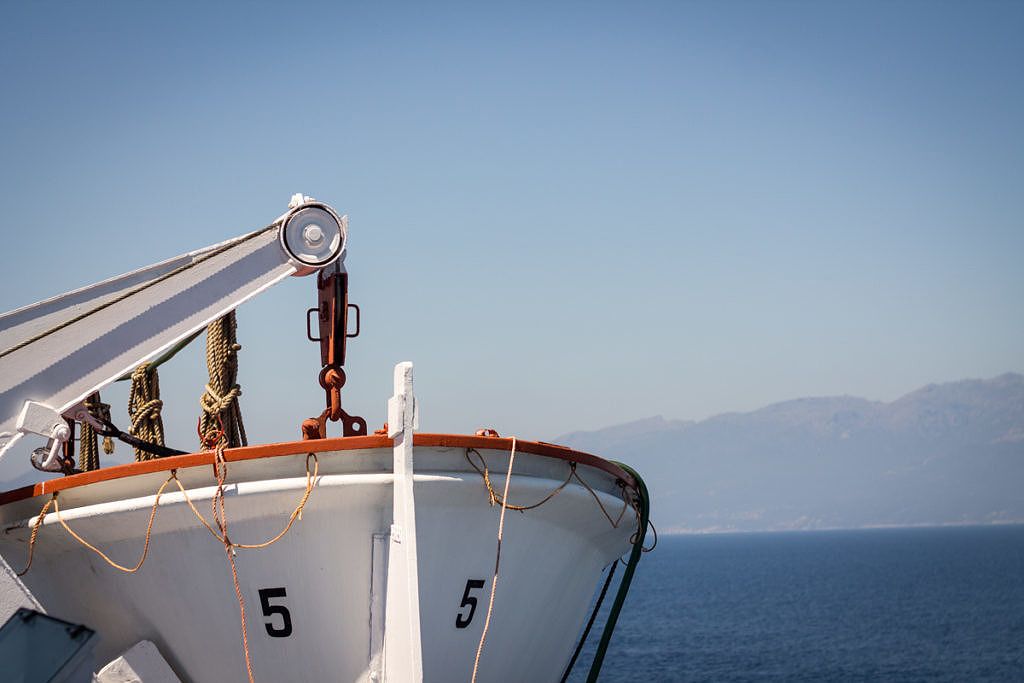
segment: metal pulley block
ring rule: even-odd
[[[347,414],[342,408],[340,391],[347,379],[342,366],[345,361],[347,339],[358,336],[360,329],[360,311],[358,305],[348,303],[348,274],[338,261],[321,271],[317,276],[318,294],[318,306],[307,311],[307,339],[320,344],[322,368],[318,378],[320,386],[325,390],[326,409],[319,418],[312,418],[303,423],[303,438],[324,438],[326,434],[325,424],[327,420],[342,422],[344,436],[357,436],[367,434],[367,426],[363,418]],[[351,308],[355,313],[355,332],[348,333],[348,315]],[[319,337],[313,337],[311,318],[316,313]]]

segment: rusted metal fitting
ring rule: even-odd
[[[345,384],[347,379],[344,370],[336,366],[326,366],[321,371],[318,378],[320,384],[325,390],[336,389],[341,389]]]
[[[313,440],[326,438],[326,422],[329,411],[325,410],[319,417],[308,418],[302,422],[301,429],[303,440]]]
[[[318,292],[318,306],[307,311],[307,338],[320,344],[322,368],[318,377],[319,384],[325,391],[326,411],[318,418],[311,418],[303,422],[301,428],[304,439],[327,438],[326,421],[341,422],[344,436],[364,436],[368,433],[364,418],[347,414],[342,408],[341,391],[346,382],[346,375],[342,367],[345,361],[345,344],[347,339],[359,335],[360,313],[357,306],[348,303],[348,276],[338,262],[330,268],[322,270],[317,278]],[[348,310],[355,309],[356,319],[356,331],[350,334],[347,328]],[[319,329],[319,337],[313,337],[310,316],[316,313]]]
[[[327,366],[322,369],[318,378],[320,384],[325,390],[326,407],[331,421],[337,421],[341,419],[344,413],[341,407],[341,400],[340,391],[346,381],[346,376],[344,372],[341,368],[334,366]]]
[[[322,438],[319,432],[319,424],[317,418],[308,418],[302,422],[301,426],[302,440],[314,440]]]

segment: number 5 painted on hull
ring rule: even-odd
[[[485,581],[471,579],[467,581],[460,608],[469,607],[468,614],[464,617],[462,613],[457,613],[455,623],[456,627],[460,629],[468,628],[475,614],[478,601],[475,596],[470,596],[470,591],[474,589],[479,589],[485,587]]]
[[[268,635],[276,638],[289,637],[292,633],[292,623],[289,610],[283,605],[270,605],[270,599],[286,597],[286,589],[282,587],[260,589],[258,590],[263,616],[270,617],[276,614],[282,616],[282,625],[279,629],[270,621],[265,622],[265,628]]]

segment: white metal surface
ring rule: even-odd
[[[0,624],[4,623],[20,608],[27,608],[46,613],[44,609],[24,584],[4,558],[0,556]]]
[[[96,675],[93,683],[182,683],[175,674],[154,644],[147,640],[141,640],[120,656],[103,667]]]
[[[368,663],[368,679],[370,683],[380,683],[383,679],[383,652],[385,628],[384,623],[387,561],[390,534],[373,534],[372,539],[370,595],[370,627]]]
[[[375,553],[393,521],[394,451],[383,448],[319,454],[321,476],[301,518],[281,541],[263,550],[238,550],[239,579],[246,602],[250,647],[257,681],[374,681],[375,607],[379,618],[380,553]],[[130,576],[114,570],[71,538],[50,512],[41,530],[32,569],[23,580],[50,612],[99,626],[102,638],[97,650],[100,662],[113,658],[141,638],[153,640],[182,681],[244,681],[237,606],[223,549],[198,522],[178,492],[162,497],[147,561],[139,572]],[[628,512],[619,528],[612,528],[586,489],[574,482],[542,507],[507,516],[502,558],[502,576],[480,673],[481,681],[556,681],[571,654],[603,567],[628,550],[634,526]],[[414,481],[423,680],[441,682],[468,680],[484,619],[493,561],[498,508],[491,506],[480,475],[469,466],[463,448],[417,447]],[[64,519],[77,532],[122,563],[137,561],[154,493],[167,476],[162,471],[68,489],[59,495]],[[305,489],[304,453],[231,463],[227,507],[233,541],[259,542],[278,533]],[[566,461],[519,453],[509,499],[517,503],[538,501],[565,480],[570,468]],[[38,498],[0,506],[0,555],[17,568],[24,566],[30,527],[42,501]],[[209,465],[180,469],[178,474],[199,510],[207,513],[215,486]],[[578,470],[614,517],[623,507],[613,476],[580,464]],[[507,469],[508,451],[480,449],[493,472]],[[291,627],[283,637],[285,614]]]
[[[120,377],[289,275],[311,272],[340,258],[345,250],[346,221],[321,203],[306,203],[291,209],[267,228],[0,316],[0,458],[22,435],[40,431],[33,428],[17,429],[17,419],[27,401],[33,401],[64,415],[88,395]],[[309,211],[316,212],[320,241],[310,245],[312,220],[301,219],[296,236],[289,233],[291,218]],[[338,220],[333,227],[323,216]],[[57,448],[51,440],[48,451]]]
[[[414,477],[413,438],[415,407],[413,388],[413,363],[403,361],[394,368],[394,394],[388,403],[389,436],[394,439],[393,455],[393,520],[391,524],[387,578],[384,650],[384,680],[393,683],[419,683],[423,678],[420,620],[416,514],[414,492]]]
[[[33,434],[47,438],[47,443],[45,447],[35,449],[32,454],[32,461],[36,468],[45,471],[53,472],[61,470],[60,459],[63,445],[70,437],[71,433],[70,428],[61,415],[49,406],[32,401],[26,401],[15,425],[19,434]]]

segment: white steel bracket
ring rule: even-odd
[[[17,420],[16,427],[18,434],[36,434],[48,439],[46,447],[35,449],[31,456],[33,464],[39,469],[50,472],[62,471],[61,465],[63,446],[71,436],[70,428],[61,414],[47,405],[32,401],[26,401]]]
[[[413,477],[413,433],[418,425],[416,406],[413,390],[413,366],[410,361],[397,364],[394,373],[394,396],[388,400],[388,432],[394,443],[393,519],[391,527],[387,573],[384,646],[384,679],[393,683],[420,683],[423,677],[418,584],[418,565]]]

